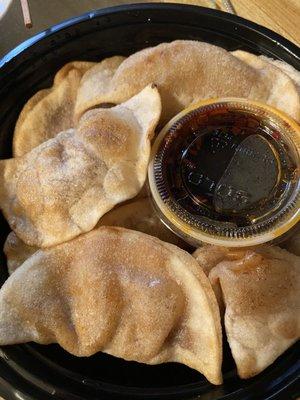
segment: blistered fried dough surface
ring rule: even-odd
[[[88,356],[101,351],[126,359],[151,364],[173,361],[185,364],[201,372],[214,384],[221,384],[221,368],[222,352],[220,319],[217,304],[208,279],[192,256],[177,247],[142,233],[121,228],[101,227],[61,245],[37,252],[22,265],[6,282],[0,292],[0,345],[4,345],[34,341],[41,344],[58,343],[69,352],[78,356]]]
[[[202,246],[193,252],[193,256],[197,261],[199,265],[207,276],[209,277],[210,272],[221,262],[228,259],[227,257],[231,258],[230,254],[233,254],[233,260],[234,258],[235,250],[219,246],[207,245]],[[221,289],[219,283],[215,280],[211,282],[219,307],[221,315],[221,319],[223,318],[225,309]],[[17,247],[14,251],[18,251]],[[11,253],[13,257],[13,252],[11,252]]]
[[[297,70],[292,66],[285,62],[280,60],[276,60],[265,56],[260,56],[260,58],[271,63],[277,67],[283,72],[289,76],[294,82],[297,88],[299,95],[300,93],[300,72]]]
[[[188,245],[176,235],[172,233],[169,229],[165,227],[156,214],[152,207],[151,201],[147,198],[144,198],[119,207],[112,210],[103,216],[98,223],[96,227],[103,226],[117,226],[140,231],[158,238],[164,241],[177,245],[183,249],[187,249]],[[18,238],[14,232],[11,232],[8,236],[4,248],[4,252],[7,258],[7,262],[9,273],[10,275],[33,254],[39,249],[38,247],[28,246]]]
[[[178,246],[184,249],[188,249],[188,245],[163,224],[159,218],[149,198],[146,198],[135,201],[112,210],[103,216],[99,222],[102,226],[106,225],[111,226],[118,226],[139,231],[158,238],[164,241]]]
[[[44,89],[38,92],[32,97],[28,101],[21,112],[16,124],[13,140],[13,154],[16,158],[27,153],[35,147],[47,140],[54,137],[60,132],[74,127],[74,108],[78,89],[80,81],[84,73],[90,68],[97,64],[90,62],[70,62],[58,71],[55,77],[52,88]]]
[[[268,61],[268,59],[257,56],[247,52],[239,50],[231,53],[235,56],[246,63],[251,67],[258,71],[258,72],[264,80],[267,87],[266,96],[267,97],[260,99],[265,101],[266,103],[275,107],[278,109],[283,111],[289,115],[297,121],[300,121],[300,94],[297,85],[285,71],[284,72],[276,65]],[[254,97],[256,96],[251,94],[250,98],[254,100],[261,100]]]
[[[224,261],[224,260],[229,252],[232,251],[230,248],[227,248],[219,246],[207,245],[203,245],[194,251],[193,255],[196,259],[203,270],[207,276],[208,276],[210,272],[219,262]]]
[[[149,86],[140,93],[122,105],[109,109],[98,109],[86,113],[81,120],[77,130],[68,130],[41,144],[23,157],[0,161],[0,206],[11,227],[22,241],[31,246],[46,247],[61,243],[93,228],[101,217],[115,205],[135,196],[139,192],[145,181],[150,153],[150,142],[161,113],[160,97],[156,88]]]
[[[121,56],[113,56],[102,61],[96,64],[91,71],[87,71],[84,75],[81,81],[80,86],[80,90],[78,94],[79,98],[77,101],[76,106],[75,112],[78,118],[79,116],[79,110],[81,101],[85,101],[85,96],[89,97],[93,97],[93,93],[95,93],[95,90],[100,91],[106,90],[118,68],[126,58]],[[89,105],[85,108],[84,112],[89,109],[100,105],[103,103],[112,103],[107,101],[99,102],[95,101],[93,104]],[[153,83],[152,81],[149,81],[148,84]],[[81,108],[80,110],[80,115],[82,115]],[[146,83],[143,87],[147,86]]]
[[[289,253],[277,247],[269,247],[265,246],[255,250],[241,251],[240,259],[220,262],[210,273],[209,278],[214,285],[219,281],[225,305],[225,317],[224,317],[226,333],[233,357],[237,365],[238,373],[241,378],[249,378],[259,373],[268,366],[299,338],[300,332],[300,299],[299,295],[300,287],[300,258]]]
[[[180,111],[192,103],[204,99],[219,97],[233,96],[246,98],[250,96],[257,99],[265,99],[267,89],[263,80],[258,72],[223,49],[203,42],[179,40],[169,43],[163,43],[155,47],[145,49],[132,55],[120,64],[113,74],[109,74],[109,79],[103,79],[103,74],[99,66],[95,66],[84,75],[81,82],[76,103],[76,113],[77,117],[90,108],[102,103],[120,103],[126,100],[138,92],[150,82],[157,84],[162,98],[162,119],[164,123]]]

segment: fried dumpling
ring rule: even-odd
[[[190,248],[187,244],[165,226],[160,220],[153,209],[151,202],[147,197],[118,207],[112,210],[103,216],[98,223],[96,227],[103,226],[117,226],[140,231],[158,238],[162,240],[176,245],[184,249]],[[30,246],[21,241],[13,231],[7,237],[4,247],[4,252],[7,258],[7,263],[9,274],[11,274],[28,258],[37,251],[40,249],[38,247]]]
[[[209,277],[210,272],[222,261],[230,259],[230,260],[235,259],[235,249],[229,248],[205,244],[194,251],[193,256],[197,261],[199,265],[207,276]],[[220,285],[215,281],[211,282],[216,298],[218,302],[221,315],[221,319],[223,319],[225,308],[222,296]],[[229,256],[232,252],[233,257]]]
[[[54,247],[36,252],[6,281],[0,291],[0,345],[6,345],[34,341],[41,344],[57,343],[69,352],[77,356],[89,356],[100,351],[122,358],[150,364],[156,364],[171,361],[182,363],[202,373],[214,384],[221,384],[222,340],[218,306],[208,279],[192,256],[177,247],[142,233],[121,228],[101,227],[68,242]]]
[[[126,58],[121,56],[112,56],[114,57],[107,58],[98,63],[90,70],[85,73],[81,81],[80,86],[80,93],[78,93],[78,96],[87,95],[90,90],[95,91],[95,87],[99,90],[103,90],[101,88],[105,89],[110,83],[110,82],[118,68]],[[107,106],[114,105],[114,103],[105,101],[103,102],[95,102],[89,106],[85,107],[84,113],[88,109],[100,106],[103,104]],[[149,81],[149,82],[142,87],[142,88],[153,82]],[[76,107],[78,107],[78,101]],[[79,112],[75,111],[77,114]]]
[[[294,67],[289,64],[285,62],[280,60],[276,60],[265,56],[261,56],[259,57],[271,63],[277,67],[283,72],[289,76],[294,82],[297,88],[299,95],[300,93],[300,71],[296,70]]]
[[[248,250],[240,250],[240,258],[238,259],[220,262],[209,274],[209,279],[213,285],[219,283],[222,293],[225,309],[224,321],[226,333],[233,357],[237,366],[238,373],[241,378],[249,378],[259,373],[272,363],[288,348],[297,341],[300,335],[300,258],[280,248],[264,246],[258,249]],[[235,253],[237,257],[239,251]]]
[[[103,226],[118,226],[139,231],[158,238],[164,241],[178,246],[184,249],[188,249],[190,247],[162,223],[154,209],[150,199],[148,198],[144,198],[119,207],[112,210],[103,216],[99,222]]]
[[[30,246],[47,247],[64,242],[94,228],[100,218],[117,204],[135,196],[144,185],[150,153],[150,142],[161,113],[160,97],[156,88],[150,85],[141,92],[125,103],[109,109],[98,109],[87,112],[81,119],[77,129],[65,131],[37,147],[22,157],[0,161],[0,207],[10,226],[21,240]]]
[[[91,62],[70,62],[58,71],[54,79],[53,86],[48,89],[44,89],[36,93],[25,105],[17,121],[13,138],[13,154],[16,158],[27,153],[35,147],[47,140],[54,137],[60,132],[74,127],[74,108],[78,89],[81,78],[86,71],[96,64]]]
[[[196,259],[203,270],[208,277],[210,272],[219,262],[224,261],[224,260],[229,252],[233,249],[224,247],[205,244],[203,245],[194,251],[193,255]]]
[[[248,97],[254,100],[263,100],[268,104],[273,106],[278,109],[283,111],[293,118],[297,121],[300,121],[300,93],[295,82],[289,77],[289,75],[282,71],[278,66],[271,63],[266,59],[244,51],[239,50],[232,52],[233,55],[246,63],[251,67],[258,71],[259,74],[264,78],[267,89],[265,98],[259,99],[255,98],[255,94]]]
[[[203,42],[183,40],[178,40],[170,43],[163,43],[155,47],[145,49],[132,55],[122,62],[115,71],[113,75],[108,75],[109,79],[103,79],[103,73],[99,66],[92,67],[83,77],[81,81],[76,102],[75,113],[78,117],[88,109],[102,103],[121,103],[140,91],[143,87],[152,82],[158,86],[162,99],[162,121],[165,122],[190,104],[203,99],[218,97],[234,96],[246,98],[253,94],[257,99],[264,98],[267,90],[264,81],[257,71],[222,48]]]

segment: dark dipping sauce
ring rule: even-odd
[[[276,124],[270,121],[261,108],[259,113],[244,108],[237,104],[216,103],[203,106],[188,113],[175,122],[167,131],[154,158],[154,175],[159,195],[172,211],[185,222],[208,233],[229,237],[247,237],[265,230],[270,226],[277,223],[283,214],[288,211],[291,194],[298,182],[297,167],[288,145],[278,130]]]

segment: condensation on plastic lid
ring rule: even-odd
[[[293,120],[284,113],[274,108],[255,101],[250,101],[245,99],[227,98],[225,99],[213,99],[195,104],[186,109],[173,118],[162,130],[158,136],[153,146],[151,158],[148,171],[149,183],[154,202],[163,223],[189,243],[195,245],[199,245],[204,242],[216,245],[231,247],[241,247],[252,246],[272,241],[287,232],[300,221],[300,179],[298,179],[297,189],[293,194],[293,206],[285,213],[285,217],[277,222],[275,226],[260,232],[252,234],[246,237],[223,236],[212,234],[192,225],[186,216],[182,217],[172,210],[166,200],[161,194],[161,182],[157,182],[155,174],[157,170],[155,163],[155,158],[163,141],[178,122],[193,112],[196,112],[206,106],[212,106],[222,104],[226,104],[229,108],[233,105],[240,104],[246,111],[248,106],[258,110],[262,110],[267,114],[266,118],[279,120],[281,124],[280,134],[293,145],[296,153],[298,169],[300,167],[299,163],[300,157],[300,126]]]

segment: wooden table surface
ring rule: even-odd
[[[300,0],[230,0],[235,9],[237,14],[242,17],[248,19],[273,30],[297,44],[300,45]],[[192,4],[210,7],[213,2],[209,0],[172,0],[172,2]],[[219,8],[224,10],[221,0],[217,0],[216,2]]]
[[[131,2],[122,0],[117,1],[101,0],[63,0],[51,0],[51,8],[44,7],[44,0],[35,0],[30,2],[34,25],[33,29],[28,30],[22,24],[21,10],[19,5],[15,0],[13,5],[6,15],[0,23],[0,55],[9,50],[22,41],[39,31],[45,29],[50,25],[54,24],[63,19],[94,9],[115,4],[125,4]],[[272,29],[300,46],[300,0],[231,0],[237,14],[240,16]],[[184,3],[198,5],[207,7],[211,7],[213,2],[209,0],[173,0],[169,2]],[[224,10],[221,0],[217,0],[218,9]],[[52,13],[58,10],[57,16]],[[170,0],[165,0],[162,2],[167,2]],[[131,1],[136,3],[139,1]]]

